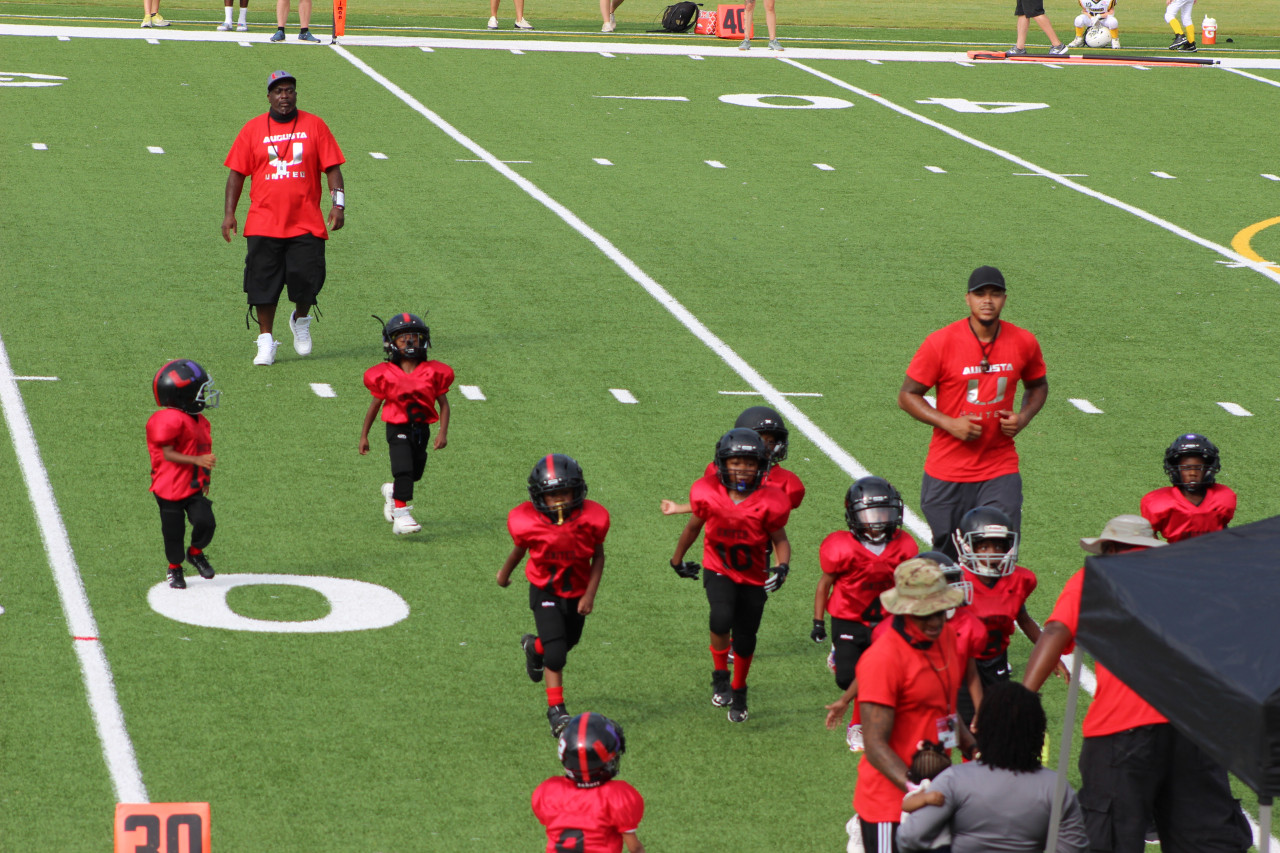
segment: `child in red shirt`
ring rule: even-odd
[[[1164,469],[1173,485],[1151,491],[1143,497],[1140,506],[1141,515],[1149,521],[1156,532],[1172,543],[1225,529],[1234,516],[1237,503],[1236,493],[1227,486],[1214,482],[1221,467],[1219,449],[1203,435],[1191,433],[1177,437],[1165,451]]]
[[[159,507],[163,540],[168,563],[167,576],[170,588],[186,589],[182,564],[185,558],[206,579],[214,578],[214,570],[202,550],[211,542],[215,529],[215,520],[208,494],[211,470],[217,460],[211,449],[211,424],[201,412],[218,406],[220,392],[213,390],[213,381],[201,365],[189,358],[167,362],[153,378],[153,391],[157,404],[163,408],[151,415],[145,428],[151,465],[152,491]],[[192,523],[191,547],[184,548],[186,520]]]
[[[369,451],[368,433],[381,407],[386,429],[393,481],[381,486],[385,520],[392,524],[392,533],[399,535],[420,532],[422,526],[411,516],[414,485],[424,474],[431,423],[441,424],[432,449],[439,450],[446,448],[450,409],[446,395],[454,379],[454,370],[444,363],[427,359],[430,338],[429,329],[420,317],[402,312],[383,325],[383,347],[388,360],[370,368],[364,373],[364,383],[374,397],[365,416],[358,448],[362,456]]]

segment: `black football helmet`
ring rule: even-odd
[[[894,535],[903,522],[904,504],[897,490],[885,479],[873,476],[859,478],[847,491],[845,501],[847,525],[858,539],[874,544],[884,543]]]
[[[626,748],[625,736],[620,724],[600,714],[592,712],[580,714],[571,718],[560,736],[558,744],[559,757],[565,769],[565,775],[581,788],[597,787],[615,777],[619,771],[620,759]]]
[[[200,364],[190,359],[178,359],[167,362],[155,375],[153,382],[153,391],[157,404],[162,407],[175,408],[191,414],[197,414],[207,408],[214,408],[218,406],[221,392],[213,389],[213,380]]]
[[[994,506],[982,506],[970,510],[963,516],[960,525],[953,536],[960,563],[973,574],[985,577],[1001,577],[1011,574],[1016,566],[1019,536],[1012,528],[1011,520],[1004,512]],[[1003,551],[998,553],[977,553],[977,544],[987,540],[1000,540],[1003,544]]]
[[[1173,485],[1188,493],[1202,492],[1215,483],[1215,478],[1221,467],[1219,450],[1208,438],[1201,434],[1189,433],[1180,436],[1174,440],[1166,450],[1164,456],[1164,469]],[[1189,455],[1198,455],[1204,459],[1204,469],[1201,481],[1197,483],[1182,483],[1179,467],[1182,458]]]
[[[574,515],[583,505],[587,492],[587,486],[581,467],[577,461],[567,455],[555,453],[541,458],[534,467],[528,479],[528,490],[535,508],[555,524],[559,525]],[[546,501],[546,494],[567,489],[572,489],[572,497],[568,505],[551,508]]]
[[[777,438],[772,450],[772,462],[779,462],[786,459],[788,446],[789,432],[780,414],[775,410],[766,406],[753,406],[743,411],[735,423],[735,428],[749,428],[761,435],[771,434]]]
[[[383,325],[383,347],[388,360],[398,364],[405,359],[424,361],[427,356],[427,350],[431,345],[429,328],[421,318],[416,315],[408,313],[401,313],[395,315]],[[396,347],[394,342],[396,337],[407,332],[417,332],[421,337],[421,346],[406,348],[403,352]]]
[[[938,564],[948,585],[961,591],[965,596],[964,605],[972,604],[972,583],[963,579],[963,571],[953,558],[941,551],[929,551],[918,554],[918,558],[930,560]]]
[[[763,442],[755,431],[747,428],[734,428],[722,436],[716,444],[714,460],[719,480],[728,490],[748,494],[754,492],[766,478],[771,462],[771,457]],[[749,483],[737,484],[731,479],[727,465],[727,461],[732,458],[751,458],[757,460],[758,466],[756,475]]]

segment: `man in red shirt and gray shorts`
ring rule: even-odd
[[[327,219],[328,230],[342,229],[345,211],[344,183],[340,166],[346,160],[324,120],[297,109],[296,79],[286,71],[274,71],[268,77],[269,112],[248,121],[237,136],[224,163],[228,167],[222,235],[228,243],[237,228],[236,210],[246,177],[251,178],[250,205],[243,231],[249,245],[245,261],[244,286],[251,312],[256,311],[260,331],[254,365],[273,365],[278,344],[271,336],[280,293],[287,284],[289,300],[296,306],[289,319],[295,350],[302,357],[311,353],[310,312],[325,281],[324,247],[329,235],[320,205],[320,172],[326,174],[332,203]]]
[[[965,513],[978,506],[995,506],[1009,516],[1015,533],[1021,528],[1022,486],[1014,438],[1044,406],[1048,392],[1046,368],[1037,339],[1030,332],[999,319],[1007,297],[1003,274],[993,266],[980,266],[970,275],[966,299],[971,315],[930,334],[913,357],[898,396],[899,407],[934,430],[925,464],[920,506],[931,529],[934,549],[957,558],[951,533],[958,529]],[[1019,380],[1025,389],[1020,410],[1014,412],[1013,405]],[[923,395],[936,386],[937,406],[930,405]]]

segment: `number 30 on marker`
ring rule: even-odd
[[[211,853],[210,807],[208,803],[157,803],[129,804],[121,803],[116,806],[114,833],[114,853]]]

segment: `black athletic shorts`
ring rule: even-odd
[[[1015,0],[1015,16],[1025,16],[1029,18],[1034,18],[1045,14],[1043,0]]]
[[[287,284],[289,302],[314,304],[326,279],[325,240],[308,233],[289,238],[275,238],[256,235],[247,237],[248,245],[245,264],[243,288],[249,305],[274,305],[278,303],[282,291]]]

